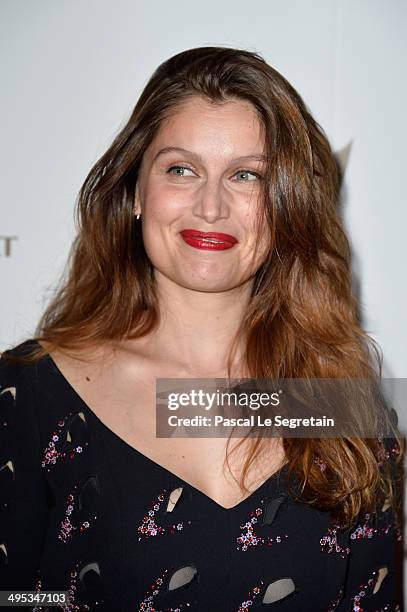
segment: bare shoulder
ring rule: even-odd
[[[42,340],[40,343],[60,370],[65,374],[82,375],[87,375],[92,374],[92,378],[112,361],[114,352],[108,343],[97,346],[84,346],[70,350],[62,348],[53,348],[51,344]]]

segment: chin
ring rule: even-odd
[[[215,279],[211,279],[207,277],[208,278],[181,279],[183,280],[175,281],[180,285],[188,289],[198,291],[210,293],[227,291],[234,288],[235,284],[228,282],[216,281]]]

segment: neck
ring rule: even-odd
[[[248,282],[230,290],[221,292],[205,292],[193,290],[179,286],[168,279],[161,278],[157,284],[161,317],[159,325],[149,339],[160,357],[180,365],[182,369],[194,376],[199,372],[207,372],[220,377],[226,375],[226,366],[231,346],[247,307],[252,284]],[[232,364],[237,366],[244,358],[244,344],[240,339]]]

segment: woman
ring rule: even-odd
[[[292,86],[256,53],[221,47],[201,47],[181,52],[159,66],[144,89],[129,120],[86,178],[78,199],[78,229],[66,277],[40,321],[34,337],[2,355],[0,375],[3,427],[2,589],[70,591],[65,610],[256,610],[268,605],[279,610],[400,610],[398,557],[401,545],[399,480],[402,441],[395,427],[393,438],[276,438],[259,431],[256,438],[243,437],[231,448],[224,438],[155,438],[155,378],[299,378],[378,379],[372,341],[359,325],[351,283],[349,246],[336,210],[339,182],[337,167],[326,137]]]

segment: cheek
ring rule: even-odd
[[[242,194],[239,200],[239,206],[241,211],[241,215],[244,216],[245,223],[251,228],[255,227],[255,223],[262,214],[263,207],[262,204],[262,196],[258,187],[247,194]]]
[[[150,184],[146,190],[144,200],[143,229],[143,240],[146,251],[150,259],[154,265],[159,267],[163,264],[164,258],[168,256],[168,251],[172,249],[173,245],[173,232],[174,222],[180,217],[180,210],[179,197],[172,191],[157,184]]]
[[[162,225],[167,224],[176,218],[185,206],[184,200],[187,199],[183,194],[159,185],[150,185],[146,191],[144,218],[146,224],[150,222],[155,224],[159,223]]]
[[[258,231],[259,219],[258,214],[254,209],[249,209],[245,211],[245,213],[241,218],[241,222],[243,227],[245,228],[251,243],[255,238]]]

